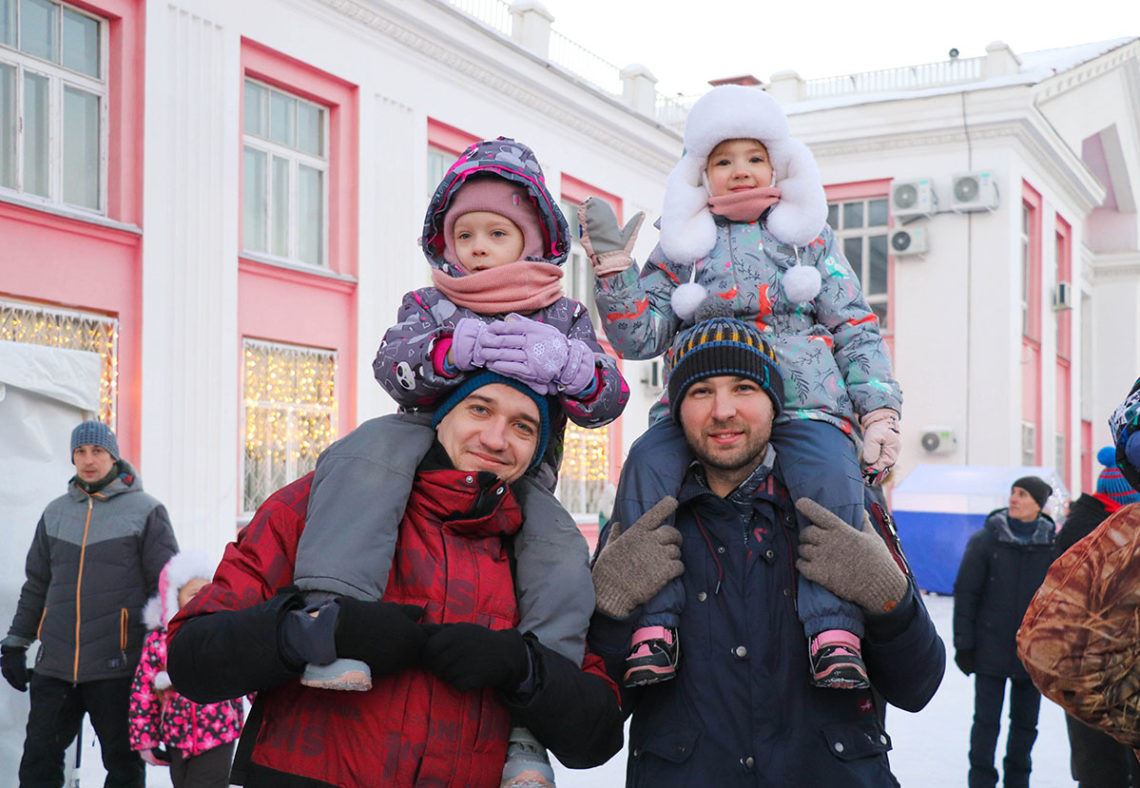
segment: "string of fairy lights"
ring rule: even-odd
[[[243,509],[251,512],[275,489],[312,470],[319,455],[336,437],[337,400],[335,382],[337,357],[335,352],[245,339],[243,347],[244,470]]]
[[[115,318],[0,300],[0,341],[7,341],[91,352],[95,353],[102,359],[99,420],[114,429],[116,422],[118,367],[118,322]]]
[[[558,497],[571,512],[584,513],[596,513],[602,495],[609,480],[610,439],[609,428],[585,429],[571,423],[566,428],[562,465],[559,480]]]

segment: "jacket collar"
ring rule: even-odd
[[[68,494],[74,501],[85,501],[89,498],[99,501],[104,501],[122,494],[143,491],[141,479],[133,467],[125,460],[120,459],[118,462],[121,470],[118,476],[99,491],[89,494],[80,487],[74,477],[68,483]]]

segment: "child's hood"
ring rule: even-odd
[[[493,140],[482,141],[469,147],[449,169],[437,187],[429,203],[421,238],[421,245],[429,262],[433,267],[453,276],[462,275],[444,260],[444,218],[454,196],[467,178],[477,174],[492,174],[523,186],[534,201],[544,236],[544,260],[560,266],[567,257],[570,246],[569,232],[566,220],[557,203],[547,188],[542,170],[530,148],[509,138],[499,137]]]
[[[827,204],[818,167],[809,149],[790,135],[786,116],[776,101],[760,88],[726,85],[715,88],[700,98],[691,109],[686,122],[683,155],[667,179],[660,229],[660,245],[667,258],[676,263],[689,263],[705,257],[715,245],[716,234],[715,223],[707,205],[709,194],[702,178],[709,154],[721,142],[728,139],[759,139],[768,150],[781,196],[766,218],[767,229],[780,241],[793,246],[805,246],[821,234],[827,218]]]
[[[164,628],[179,609],[178,596],[180,589],[189,581],[196,578],[203,578],[208,580],[213,577],[216,564],[203,553],[196,551],[184,551],[174,555],[167,563],[161,572],[158,585],[158,593],[149,600],[142,610],[142,620],[148,629]]]

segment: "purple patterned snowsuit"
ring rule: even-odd
[[[403,414],[370,420],[328,448],[318,461],[304,531],[299,544],[295,580],[301,589],[325,591],[365,599],[379,599],[385,587],[396,536],[415,472],[435,437],[426,415],[466,379],[464,372],[452,377],[435,365],[436,345],[450,337],[458,321],[469,317],[491,322],[506,315],[481,315],[453,303],[433,286],[405,294],[396,323],[386,332],[373,364],[375,378],[400,405]],[[533,631],[543,643],[581,664],[587,626],[594,607],[586,544],[573,519],[552,495],[560,462],[566,417],[586,428],[602,427],[620,416],[630,392],[615,362],[598,344],[586,306],[566,297],[525,317],[551,325],[594,349],[598,386],[584,401],[561,394],[561,409],[553,409],[551,441],[541,467],[514,485],[526,522],[514,540],[521,632]],[[544,232],[544,261],[562,265],[571,244],[566,221],[546,186],[538,162],[528,147],[501,137],[471,146],[444,176],[429,204],[420,243],[431,266],[452,276],[462,276],[444,260],[443,219],[456,192],[471,175],[496,175],[525,187],[533,200]],[[588,590],[568,597],[567,590]]]

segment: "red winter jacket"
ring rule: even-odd
[[[290,604],[277,591],[290,585],[311,482],[311,473],[271,496],[227,551],[214,579],[170,623],[170,672],[183,693],[204,701],[238,691],[261,690],[235,762],[235,777],[248,769],[250,784],[265,778],[282,785],[286,775],[326,785],[499,785],[512,713],[521,710],[492,689],[464,693],[418,667],[377,678],[370,692],[331,692],[303,687],[276,652],[276,623]],[[470,622],[501,630],[518,623],[509,556],[503,540],[518,531],[523,515],[513,495],[491,476],[451,470],[419,471],[401,525],[385,600],[425,606],[424,623]],[[588,654],[585,669],[572,673],[592,674],[587,690],[606,687],[589,711],[589,724],[578,723],[577,739],[605,743],[590,760],[602,762],[621,744],[615,688],[597,658]],[[539,687],[529,705],[575,705],[576,697],[591,694],[572,685],[554,653],[540,648],[536,668]],[[477,508],[486,512],[489,497],[498,501],[487,515],[471,516]],[[250,751],[248,743],[249,729],[259,725]],[[240,610],[239,617],[205,615]],[[545,707],[539,719],[558,716]],[[218,622],[210,631],[198,624]],[[177,633],[185,626],[187,637],[180,640]]]

